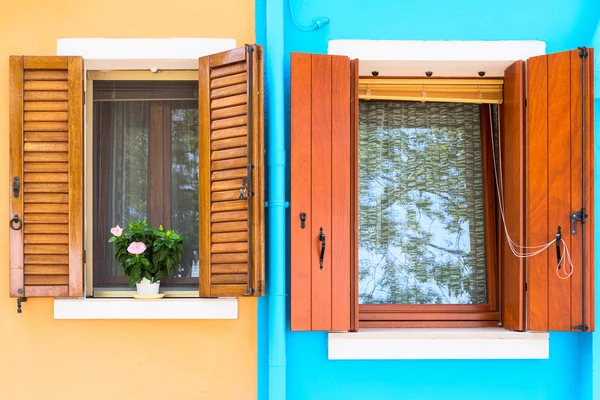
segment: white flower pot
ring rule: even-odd
[[[151,283],[148,279],[144,278],[143,278],[141,282],[137,283],[136,286],[138,294],[147,295],[155,295],[159,294],[160,282],[160,281],[154,282],[156,283]]]

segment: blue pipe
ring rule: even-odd
[[[269,89],[266,98],[267,120],[267,162],[268,192],[268,248],[267,257],[268,267],[267,284],[268,306],[268,400],[284,400],[286,396],[286,297],[285,293],[286,271],[285,239],[286,235],[285,218],[285,169],[286,159],[284,137],[284,26],[284,2],[280,0],[266,0],[266,41],[265,52],[266,80]]]

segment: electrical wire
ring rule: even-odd
[[[325,17],[314,22],[313,23],[312,27],[303,27],[299,25],[296,21],[294,13],[292,6],[292,0],[288,0],[288,4],[290,11],[291,18],[293,23],[298,30],[306,32],[320,29],[323,26],[328,24],[329,23],[329,19]]]

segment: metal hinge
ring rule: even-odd
[[[584,332],[589,330],[589,326],[585,324],[581,325],[579,325],[573,326],[573,330],[581,331]]]

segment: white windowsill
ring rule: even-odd
[[[386,359],[549,359],[549,334],[545,332],[514,332],[499,328],[466,328],[464,329],[362,329],[358,332],[337,332],[328,334],[328,358],[332,360]]]
[[[238,298],[194,299],[159,299],[155,300],[102,298],[88,298],[86,299],[54,299],[54,319],[174,319],[178,320],[187,319],[238,319]]]

